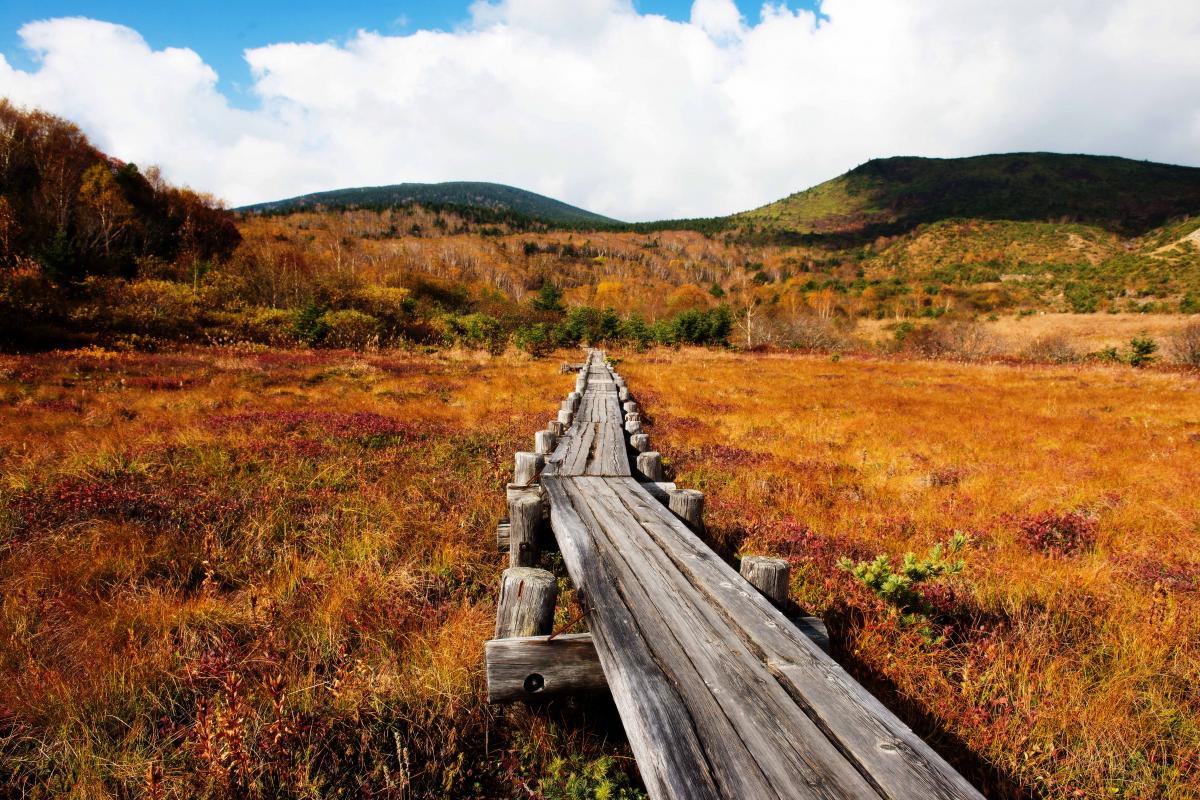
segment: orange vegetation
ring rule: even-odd
[[[433,354],[213,349],[130,355],[93,349],[0,360],[0,793],[38,797],[348,796],[635,797],[635,773],[606,703],[495,709],[484,704],[480,646],[491,633],[495,587],[503,562],[493,539],[514,450],[525,449],[571,384],[550,362],[456,351]],[[1186,798],[1200,794],[1200,556],[1200,403],[1195,375],[1113,367],[1022,367],[681,350],[629,354],[622,366],[678,483],[707,491],[712,541],[722,554],[776,553],[792,560],[792,601],[829,621],[836,656],[992,797]],[[970,536],[964,572],[921,585],[922,613],[902,614],[840,569],[837,561],[925,551],[958,531]]]
[[[839,657],[994,796],[1182,798],[1200,794],[1200,510],[1200,381],[1196,377],[1101,368],[1010,367],[691,352],[632,356],[621,366],[654,424],[649,430],[682,484],[707,491],[713,539],[725,552],[786,555],[793,563],[793,598],[801,607],[829,618]],[[884,552],[895,560],[949,539],[956,530],[971,536],[964,573],[924,587],[929,626],[903,618],[836,565],[841,556],[864,561]]]

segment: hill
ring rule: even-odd
[[[530,191],[496,183],[455,181],[438,183],[404,183],[384,186],[348,188],[308,194],[287,199],[241,207],[238,211],[264,213],[286,213],[318,207],[384,208],[416,203],[437,206],[452,206],[510,213],[550,223],[564,225],[615,225],[618,221]]]
[[[1176,217],[1200,213],[1200,169],[1103,156],[1040,153],[1016,153],[949,159],[902,157],[871,160],[836,178],[757,209],[731,216],[732,224],[754,226],[767,231],[798,233],[858,233],[866,236],[902,233],[924,223],[953,219],[1072,222],[1093,225],[1122,235],[1141,235]]]

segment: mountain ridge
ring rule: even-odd
[[[1092,224],[1123,235],[1141,235],[1177,217],[1200,213],[1200,168],[1105,156],[1035,152],[1021,152],[946,159],[902,156],[870,160],[841,175],[758,208],[729,216],[732,223],[789,233],[818,234],[854,232],[896,234],[926,223],[956,218],[1022,221],[1065,221]]]
[[[402,205],[411,203],[453,206],[517,215],[554,224],[575,225],[593,223],[599,225],[621,225],[620,221],[574,206],[550,197],[509,185],[483,181],[448,181],[433,183],[410,182],[370,187],[351,187],[310,193],[280,200],[246,205],[233,210],[248,213],[285,213],[322,207],[356,207],[377,208]]]

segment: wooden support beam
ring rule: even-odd
[[[676,490],[676,484],[672,482],[643,482],[642,485],[646,490],[650,494],[657,500],[665,505],[669,503],[670,498],[670,494]]]
[[[764,595],[778,605],[786,604],[789,592],[790,569],[787,560],[762,556],[746,556],[741,559],[740,573],[744,578]]]
[[[800,616],[791,618],[799,630],[809,637],[822,651],[828,654],[830,650],[830,643],[828,631],[825,623],[821,618],[812,616]]]
[[[633,449],[639,452],[646,452],[650,450],[651,445],[649,435],[644,433],[636,433],[630,436],[630,444]]]
[[[503,572],[497,610],[496,639],[526,636],[543,636],[551,633],[557,596],[557,582],[553,574],[545,570],[525,567],[511,567]]]
[[[485,649],[488,701],[494,703],[532,700],[541,697],[607,690],[608,686],[590,633],[560,635],[553,638],[542,636],[496,639],[486,642]]]
[[[549,431],[537,431],[534,438],[535,440],[534,450],[536,454],[544,456],[553,452],[556,443],[554,434]]]

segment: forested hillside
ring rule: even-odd
[[[172,341],[349,347],[462,344],[497,351],[513,345],[536,354],[585,342],[765,344],[806,348],[907,347],[946,326],[1042,312],[1196,313],[1200,308],[1199,170],[1079,156],[1000,156],[958,160],[900,159],[873,162],[797,196],[735,218],[635,225],[552,221],[496,204],[507,188],[471,183],[424,201],[380,195],[370,202],[349,202],[356,192],[336,193],[347,205],[232,213],[207,196],[166,184],[154,168],[144,170],[104,155],[66,120],[0,105],[0,346],[39,349],[91,343],[149,349]],[[868,322],[888,334],[862,337],[855,330]]]
[[[351,208],[379,209],[419,204],[429,207],[450,206],[495,212],[497,221],[516,221],[541,222],[563,225],[597,225],[620,224],[615,220],[530,191],[495,183],[458,181],[437,183],[405,183],[385,186],[352,188],[319,192],[278,201],[267,202],[244,207],[241,211],[263,213],[284,213],[321,208],[336,210]]]

